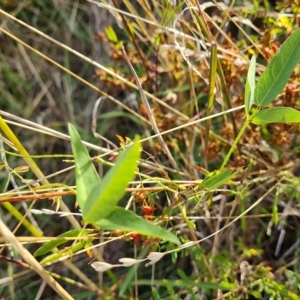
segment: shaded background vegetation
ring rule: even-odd
[[[210,36],[204,36],[199,24],[200,13],[183,8],[196,5],[189,2],[172,5],[171,1],[114,1],[110,4],[102,2],[102,7],[88,1],[0,1],[1,9],[56,40],[56,44],[29,28],[1,14],[0,27],[44,55],[36,53],[1,31],[0,36],[0,106],[2,111],[66,134],[68,122],[75,124],[84,140],[107,149],[119,147],[120,142],[116,135],[132,138],[137,134],[145,138],[154,134],[137,90],[131,86],[136,83],[121,52],[120,42],[124,42],[127,54],[137,73],[144,89],[152,95],[150,103],[159,131],[165,131],[199,118],[242,105],[249,58],[254,54],[258,55],[258,75],[262,72],[265,66],[291,31],[299,25],[299,4],[295,3],[277,3],[265,1],[255,1],[251,4],[237,0],[228,15],[221,8],[212,7],[206,10],[211,19],[206,23]],[[299,265],[299,126],[279,124],[259,128],[251,125],[230,162],[230,168],[243,167],[243,171],[233,184],[211,195],[198,196],[189,203],[188,215],[196,218],[196,231],[185,227],[182,218],[173,224],[179,227],[182,241],[205,237],[224,226],[260,198],[276,183],[280,183],[278,188],[271,193],[244,218],[238,221],[218,235],[196,247],[181,252],[158,263],[155,270],[141,266],[138,272],[140,281],[139,290],[140,299],[151,299],[150,280],[153,272],[156,280],[183,278],[183,274],[189,277],[185,287],[174,288],[183,300],[194,293],[197,300],[202,295],[203,299],[223,299],[217,285],[212,287],[203,283],[241,283],[240,262],[247,261],[252,267],[251,280],[227,295],[233,299],[243,299],[246,294],[257,299],[275,297],[289,298],[278,291],[281,286],[274,286],[276,282],[296,294],[300,294]],[[157,139],[150,139],[144,143],[144,158],[152,162],[156,170],[141,169],[144,173],[173,179],[191,181],[201,179],[198,166],[213,171],[219,167],[243,121],[243,109],[214,119],[208,132],[202,123],[169,133],[163,137],[177,163],[180,174],[174,170]],[[2,114],[7,119],[17,123],[10,125],[31,155],[71,154],[70,142],[55,135],[45,135],[19,126],[25,122]],[[58,299],[49,288],[42,289],[41,281],[32,272],[11,282],[1,284],[1,296],[7,299],[33,299],[41,288],[41,299]],[[226,85],[219,80],[216,89],[216,99],[211,112],[207,112],[209,65],[210,48],[197,41],[208,41],[211,34],[219,48],[220,62]],[[128,299],[135,294],[129,283],[123,296],[118,295],[117,283],[133,282],[133,271],[121,269],[105,275],[101,288],[105,293],[103,299]],[[62,159],[46,158],[37,161],[45,175],[53,174],[51,181],[74,186],[74,172],[55,173],[71,165]],[[34,218],[46,236],[55,236],[70,229],[70,223],[64,218],[43,215]],[[299,67],[292,75],[290,82],[274,104],[299,108]],[[125,241],[108,244],[104,253],[105,260],[116,263],[118,258],[133,255],[133,242]],[[146,202],[156,207],[155,215],[159,216],[179,196],[164,192],[147,195]],[[85,253],[74,257],[72,261],[96,284],[100,278],[88,264],[90,260]],[[77,299],[101,299],[93,292],[63,283],[64,287]],[[21,272],[22,268],[1,262],[1,278]],[[96,132],[106,139],[96,137],[92,131],[92,116],[96,100],[103,96],[97,113]],[[79,276],[57,263],[51,270],[77,280]],[[13,231],[18,223],[5,209],[1,208],[2,217]],[[8,155],[7,160],[11,170],[24,165],[23,159]],[[107,5],[141,16],[142,20],[122,15],[107,9]],[[175,299],[170,287],[160,287],[161,299]],[[71,196],[63,198],[70,210],[75,211],[75,198]],[[25,203],[16,203],[17,209],[24,213],[29,209]],[[190,37],[182,38],[172,32],[173,27]],[[4,190],[7,172],[1,171],[1,182]],[[46,200],[36,206],[51,208],[51,202]],[[205,284],[196,291],[192,292],[194,285],[199,282]],[[29,235],[21,226],[16,235]],[[65,70],[70,71],[93,86],[89,86]],[[40,246],[33,243],[27,247],[32,252]],[[30,172],[21,175],[28,180],[33,178]],[[18,186],[23,184],[18,176],[14,176]],[[107,168],[99,166],[99,173],[104,174]],[[76,51],[71,54],[61,43]],[[11,256],[6,248],[1,255]],[[264,277],[271,281],[256,282]],[[137,214],[143,214],[137,203]],[[47,58],[62,66],[61,69]],[[109,74],[101,65],[113,72]],[[161,250],[171,245],[163,244]],[[138,250],[142,251],[142,245],[137,245]],[[11,182],[8,189],[15,188]],[[166,169],[163,173],[158,166]]]

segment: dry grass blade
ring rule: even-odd
[[[59,138],[65,140],[70,141],[69,135],[62,133],[47,127],[17,116],[13,115],[2,110],[0,110],[0,115],[11,119],[17,121],[15,122],[4,119],[7,124],[17,125],[16,126],[27,129]],[[94,144],[86,142],[87,141],[82,141],[85,146],[91,149],[104,153],[98,157],[101,158],[108,155],[117,155],[120,148],[111,150],[103,147],[98,146]],[[149,161],[142,161],[141,159],[140,165],[147,168],[151,170],[156,170],[157,166],[153,162]],[[169,132],[187,127],[196,123],[201,122],[201,119],[196,121],[192,122],[173,129]],[[168,132],[162,132],[158,134],[144,139],[143,138],[142,142],[146,141],[164,134],[167,134]],[[174,170],[166,166],[160,166],[167,171],[173,172]],[[65,171],[74,168],[70,167],[65,170],[60,170],[58,174]],[[49,175],[42,178],[49,178],[53,175]],[[179,174],[184,175],[182,172]]]
[[[7,239],[7,241],[11,243],[15,249],[23,259],[24,261],[32,267],[34,271],[40,275],[42,279],[46,281],[48,285],[52,287],[63,299],[70,300],[74,299],[54,278],[47,273],[44,269],[39,263],[31,254],[18,240],[5,224],[0,219],[0,231],[3,236]]]
[[[48,40],[56,44],[62,48],[74,54],[80,58],[88,62],[98,68],[113,76],[117,79],[123,82],[127,85],[135,89],[138,89],[138,87],[129,81],[100,64],[69,47],[64,44],[59,42],[40,31],[16,18],[11,15],[0,9],[0,13],[9,18],[17,22]],[[73,76],[87,85],[98,91],[106,97],[111,100],[112,100],[125,109],[129,109],[120,102],[109,95],[105,93],[80,77],[75,74],[64,68],[65,71],[69,73]],[[146,92],[146,95],[155,101],[164,106],[178,115],[186,119],[186,116],[180,112],[156,97],[150,93]],[[28,45],[21,43],[26,47],[37,53],[57,66],[60,67],[60,65],[46,56],[41,53]],[[20,43],[22,42],[19,39],[15,37],[7,31],[0,27],[0,30],[12,38],[16,40]],[[130,110],[134,115],[135,111]],[[143,120],[143,121],[147,123],[147,120]],[[136,115],[141,118],[143,118],[139,115]]]
[[[128,107],[116,99],[112,97],[97,87],[86,80],[85,80],[73,72],[72,72],[55,61],[44,55],[39,51],[38,51],[15,36],[2,28],[0,28],[0,32],[1,31],[5,34],[13,39],[19,43],[37,54],[42,57],[46,60],[50,62],[57,67],[63,70],[64,72],[69,74],[91,88],[117,104],[121,107],[128,111],[144,122],[147,123],[149,122],[144,118]]]
[[[125,51],[124,47],[122,47],[122,51],[125,58],[131,71],[133,74],[141,96],[143,103],[146,108],[148,117],[151,123],[152,127],[152,128],[157,136],[165,152],[169,159],[171,164],[175,170],[179,170],[178,169],[177,165],[169,149],[163,139],[156,124],[156,122],[152,113],[151,110],[150,106],[142,87],[139,79],[127,55]]]

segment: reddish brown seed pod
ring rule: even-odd
[[[277,45],[273,43],[271,46],[273,53],[276,54],[279,48]]]
[[[269,47],[265,47],[262,49],[264,56],[265,54],[265,58],[269,58],[271,56],[271,52]]]
[[[144,104],[140,104],[139,106],[141,114],[144,116],[147,116],[147,112],[146,108]]]
[[[149,215],[153,214],[154,208],[150,206],[145,205],[141,207],[142,211],[147,215]]]
[[[130,239],[131,239],[134,245],[139,245],[141,241],[142,242],[143,241],[142,237],[139,233],[135,232],[132,232],[130,235]]]
[[[148,194],[147,192],[139,191],[141,192],[137,192],[135,195],[135,198],[136,202],[142,202],[146,201],[147,197],[148,199]]]
[[[288,94],[292,94],[293,93],[295,89],[294,85],[290,84],[289,83],[286,87],[286,93]]]
[[[130,235],[130,236],[133,240],[137,240],[141,238],[141,235],[140,234],[136,232],[132,232]]]

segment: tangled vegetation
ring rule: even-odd
[[[2,0],[0,4],[0,132],[1,158],[0,187],[1,276],[0,294],[3,299],[264,299],[299,299],[300,289],[299,262],[299,225],[300,65],[300,1],[226,1],[222,2],[188,1],[92,1],[25,1]]]

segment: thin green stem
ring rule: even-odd
[[[211,45],[211,54],[210,67],[209,88],[209,96],[207,108],[207,116],[208,118],[211,114],[213,106],[215,95],[214,91],[215,91],[217,76],[217,45],[213,42]],[[208,170],[207,150],[208,152],[209,131],[210,131],[211,119],[207,119],[206,124],[206,132],[204,148],[204,154],[205,152],[204,159],[204,168]]]
[[[247,118],[244,124],[235,140],[226,156],[220,168],[220,170],[221,172],[226,165],[227,164],[230,157],[232,153],[238,144],[239,141],[243,135],[250,122],[250,118]]]

